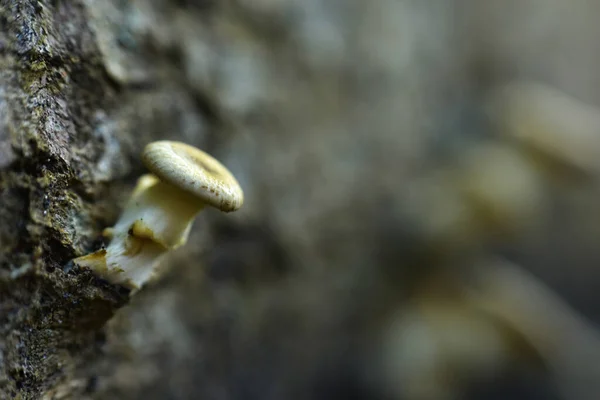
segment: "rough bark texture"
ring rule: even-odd
[[[415,271],[427,271],[429,267],[416,258],[410,228],[402,221],[402,201],[409,181],[445,157],[452,160],[464,145],[485,130],[479,102],[490,78],[525,75],[543,77],[594,102],[600,92],[588,89],[598,79],[595,68],[581,68],[576,78],[532,55],[541,45],[535,34],[527,35],[528,19],[514,22],[524,34],[519,46],[505,39],[504,25],[515,14],[471,1],[327,0],[135,0],[0,0],[0,399],[276,399],[387,398],[377,357],[377,344],[390,312],[403,307]],[[169,257],[162,276],[134,297],[74,266],[69,260],[102,247],[102,229],[114,223],[138,176],[145,172],[138,158],[145,143],[161,139],[180,140],[207,150],[229,167],[246,191],[246,204],[238,214],[225,216],[208,211],[197,220],[188,245]],[[526,1],[544,33],[563,19],[560,12],[539,17],[542,1]],[[525,255],[534,265],[548,255],[534,247],[551,239],[527,244]],[[595,316],[598,312],[583,294],[573,300]],[[572,41],[589,35],[588,31],[562,33]],[[589,6],[582,0],[574,9],[584,17]],[[583,288],[581,281],[563,285],[568,292]],[[541,58],[551,59],[554,50],[547,50]],[[585,43],[581,54],[593,53]]]

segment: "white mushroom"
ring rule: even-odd
[[[108,281],[133,289],[138,289],[150,279],[162,257],[169,251],[186,243],[192,223],[196,215],[206,206],[213,207],[225,212],[236,211],[243,203],[243,193],[237,181],[225,167],[211,156],[191,146],[179,142],[159,141],[147,145],[142,154],[142,159],[147,168],[153,173],[141,177],[120,218],[110,232],[112,239],[108,247],[86,256],[80,257],[74,260],[77,265],[89,268]]]

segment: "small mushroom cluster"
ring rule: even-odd
[[[392,315],[387,322],[380,350],[383,363],[385,384],[398,398],[414,400],[433,399],[459,399],[472,383],[492,381],[510,366],[516,364],[535,369],[543,369],[554,381],[563,400],[597,400],[600,387],[600,335],[593,323],[580,314],[542,282],[523,268],[502,259],[487,257],[479,259],[468,284],[440,293],[440,288],[430,287],[413,297],[407,307]],[[449,286],[453,284],[446,280],[442,285]]]
[[[492,135],[482,136],[460,149],[452,164],[446,164],[417,180],[410,189],[404,208],[410,217],[411,227],[426,246],[430,270],[414,291],[409,303],[387,321],[381,347],[385,384],[396,397],[415,400],[460,398],[471,385],[493,380],[514,364],[543,370],[552,378],[562,398],[572,400],[596,400],[600,391],[600,329],[526,269],[502,259],[490,256],[499,244],[508,246],[523,239],[525,243],[555,224],[553,197],[559,187],[565,197],[581,183],[597,186],[600,175],[600,113],[598,108],[551,87],[535,82],[513,82],[493,89],[485,103]]]
[[[143,164],[152,172],[140,178],[121,216],[113,228],[108,228],[104,234],[112,239],[106,248],[74,260],[74,264],[92,269],[96,274],[114,284],[118,284],[134,290],[143,286],[153,275],[159,263],[164,255],[186,243],[192,223],[197,214],[207,206],[213,207],[225,212],[231,212],[240,208],[243,203],[243,191],[235,178],[221,163],[203,151],[183,143],[168,141],[158,141],[147,145],[142,154]]]

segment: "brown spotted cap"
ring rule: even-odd
[[[177,187],[195,196],[204,203],[225,212],[233,212],[242,206],[244,198],[243,192],[238,182],[224,165],[208,154],[192,146],[180,142],[168,141],[157,141],[147,145],[142,154],[142,160],[145,166],[162,181]]]

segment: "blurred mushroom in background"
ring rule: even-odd
[[[521,146],[532,152],[531,157],[542,155],[556,163],[564,165],[597,179],[600,173],[600,116],[599,109],[550,86],[535,82],[521,82],[517,81],[502,86],[494,90],[490,97],[488,106],[492,119],[496,124],[499,133],[514,142],[516,146]]]
[[[534,370],[558,388],[561,399],[595,399],[600,391],[600,330],[532,274],[512,263],[493,257],[499,249],[544,235],[544,229],[551,224],[555,207],[551,199],[557,185],[567,194],[579,185],[597,185],[600,155],[600,110],[548,86],[529,82],[515,82],[493,89],[485,106],[494,135],[483,138],[460,151],[453,161],[442,165],[412,184],[404,209],[412,218],[417,233],[436,256],[428,259],[438,264],[418,284],[410,300],[391,316],[383,331],[381,353],[387,389],[400,399],[426,400],[463,398],[471,386],[490,383],[518,366]],[[590,178],[586,180],[570,179],[574,174]]]
[[[416,295],[405,309],[393,315],[384,331],[381,353],[388,390],[399,398],[412,400],[459,399],[474,385],[487,384],[520,365],[547,375],[548,382],[555,382],[564,399],[595,399],[600,389],[600,331],[530,274],[516,266],[501,260],[487,260],[478,264],[473,280],[451,294],[448,289],[430,288]]]

